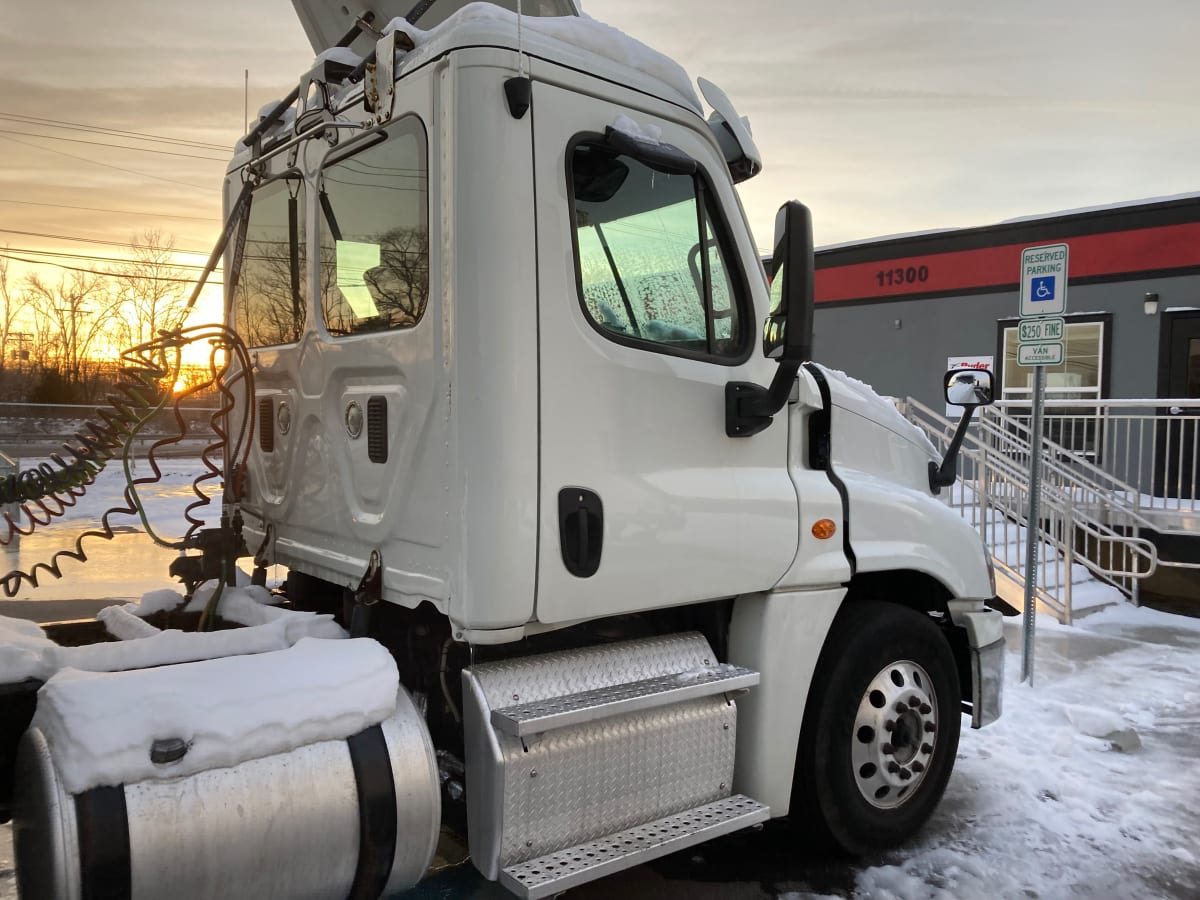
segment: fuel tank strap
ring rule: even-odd
[[[397,806],[395,786],[388,748],[381,727],[374,725],[348,738],[347,742],[358,795],[360,847],[354,880],[348,895],[349,900],[374,900],[382,895],[389,879],[395,856],[397,836]]]
[[[83,900],[128,900],[132,894],[131,857],[125,790],[123,785],[96,787],[77,795],[75,801],[79,846],[81,892]]]

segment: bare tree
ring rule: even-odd
[[[118,320],[120,300],[113,290],[111,281],[105,276],[92,273],[73,272],[60,278],[57,284],[49,284],[34,274],[27,276],[24,286],[29,303],[35,314],[35,331],[41,345],[39,349],[44,363],[57,369],[86,402],[93,399],[95,377],[101,369],[104,357],[111,357],[119,350],[110,340],[111,326]]]
[[[423,228],[399,227],[378,236],[381,252],[381,266],[365,273],[364,280],[376,296],[380,314],[387,318],[389,327],[411,327],[421,318],[428,300],[429,259],[428,232]]]
[[[132,341],[139,344],[154,339],[161,330],[172,330],[180,325],[186,313],[187,272],[173,262],[175,251],[175,239],[173,235],[164,236],[158,229],[147,229],[140,237],[134,236],[132,240],[134,258],[113,268],[111,272],[117,286]]]
[[[305,303],[303,254],[299,255],[294,265],[299,278],[293,281],[293,265],[289,244],[265,239],[258,241],[248,241],[244,250],[243,265],[234,300],[235,326],[247,346],[265,346],[297,341],[303,328]]]
[[[24,352],[23,342],[17,336],[24,336],[23,332],[14,331],[14,324],[17,317],[26,305],[26,300],[11,287],[9,281],[9,260],[4,256],[0,256],[0,372],[4,371],[10,356],[9,351],[10,339],[19,346],[15,348],[19,355]]]

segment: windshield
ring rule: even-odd
[[[633,157],[594,143],[581,143],[570,156],[578,271],[585,313],[607,335],[664,352],[720,358],[740,357],[744,350],[742,317],[706,183],[700,175],[662,173]]]

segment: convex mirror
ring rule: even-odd
[[[971,408],[993,404],[993,377],[991,371],[984,369],[954,369],[947,372],[944,381],[944,390],[946,402],[951,404]]]

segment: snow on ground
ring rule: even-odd
[[[1009,649],[1004,714],[998,722],[980,731],[964,731],[955,771],[941,807],[915,844],[857,872],[854,895],[879,899],[1026,897],[1048,899],[1074,897],[1133,898],[1200,896],[1200,820],[1194,808],[1200,791],[1200,621],[1125,605],[1104,609],[1071,628],[1040,615],[1036,629],[1034,687],[1020,684],[1020,633],[1014,619],[1006,630]]]

